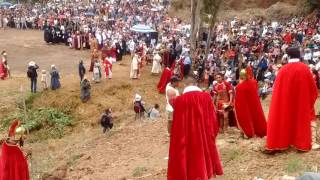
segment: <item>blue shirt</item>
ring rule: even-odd
[[[188,56],[186,56],[184,60],[184,65],[191,65],[192,62],[190,57]]]

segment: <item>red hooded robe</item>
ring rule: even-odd
[[[105,61],[104,59],[103,63],[105,67],[105,73],[107,77],[110,73],[109,70],[112,72],[112,63],[109,61],[112,61],[108,59],[110,58],[105,58]]]
[[[300,62],[292,62],[282,67],[278,73],[274,86],[271,104],[270,107],[267,128],[267,141],[266,148],[270,150],[282,150],[286,149],[290,146],[292,146],[299,150],[307,151],[311,149],[311,121],[315,119],[314,105],[317,98],[317,88],[309,68],[304,64]]]
[[[171,131],[170,144],[168,167],[168,180],[195,180],[197,179],[206,180],[217,175],[222,175],[223,173],[222,167],[215,141],[219,128],[213,104],[210,96],[208,93],[195,91],[190,91],[176,98],[174,105],[173,122]]]
[[[0,63],[0,79],[4,80],[5,79],[7,78],[8,74],[8,72],[4,64],[5,63]]]
[[[20,148],[16,145],[12,145],[8,144],[4,141],[2,145],[2,150],[0,160],[0,180],[28,180],[30,179],[27,161],[24,156]]]
[[[165,68],[163,72],[162,73],[160,80],[157,86],[157,88],[160,94],[161,92],[162,94],[165,93],[166,86],[170,81],[172,74],[173,76],[173,71],[169,68]]]
[[[267,127],[266,121],[262,107],[260,101],[258,94],[258,83],[254,80],[247,80],[237,85],[235,93],[235,109],[236,117],[238,124],[239,128],[241,128],[243,132],[246,136],[250,138],[254,136],[263,137],[266,135]]]
[[[1,152],[0,157],[0,180],[28,180],[30,179],[29,175],[28,164],[26,159],[23,153],[18,145],[8,144],[5,139],[2,144]],[[15,120],[12,124],[9,130],[9,137],[13,137],[15,135],[15,131],[18,126],[21,122],[19,120]]]

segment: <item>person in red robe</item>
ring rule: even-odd
[[[81,36],[79,31],[77,31],[74,37],[73,43],[74,41],[74,47],[76,50],[80,50],[82,46],[82,41]]]
[[[30,180],[27,158],[30,154],[31,153],[26,153],[26,156],[21,148],[22,144],[23,146],[25,129],[22,127],[18,127],[20,124],[20,120],[15,120],[17,121],[14,121],[10,128],[9,132],[9,136],[8,138],[3,140],[2,143],[0,161],[0,180]]]
[[[166,87],[167,85],[170,81],[170,80],[173,75],[173,71],[168,67],[166,67],[163,71],[159,82],[158,83],[157,88],[159,92],[159,93],[164,94],[165,92]]]
[[[242,131],[246,137],[251,138],[255,136],[260,137],[265,137],[267,129],[267,124],[258,94],[258,83],[254,80],[249,78],[248,72],[243,69],[240,73],[240,82],[237,86],[235,92],[235,110],[236,118],[239,127]]]
[[[201,92],[201,89],[195,86],[188,86],[184,91],[183,95],[179,96],[172,103],[174,107],[173,117],[173,121],[170,138],[170,142],[167,179],[170,180],[197,180],[195,179],[207,180],[218,175],[222,175],[223,171],[217,147],[215,141],[219,131],[219,127],[215,112],[215,110],[209,93]]]
[[[8,76],[8,70],[6,65],[6,61],[3,59],[0,63],[0,79],[5,80]]]
[[[103,64],[105,68],[105,74],[106,80],[107,78],[112,79],[112,60],[110,54],[103,62]]]
[[[228,129],[228,127],[237,126],[236,121],[234,115],[233,107],[234,97],[233,99],[234,94],[232,86],[229,82],[225,81],[224,78],[223,74],[220,73],[216,75],[217,83],[214,87],[213,90],[213,97],[215,104],[217,108],[217,116],[219,121],[221,132],[224,133],[224,131]]]
[[[111,57],[114,59],[116,59],[117,50],[116,49],[115,45],[112,45],[112,46],[110,50]]]
[[[292,40],[292,37],[290,32],[288,31],[287,31],[283,38],[285,42],[287,45],[291,44]]]
[[[318,93],[317,92],[317,88],[309,68],[304,63],[300,62],[300,52],[298,48],[288,48],[287,53],[290,58],[287,64],[280,69],[275,80],[271,104],[270,107],[267,128],[267,137],[266,148],[267,152],[273,152],[276,150],[284,150],[292,146],[298,150],[303,151],[309,151],[312,147],[312,143],[311,139],[312,135],[311,126],[313,120],[315,120],[315,116],[314,105],[316,101]]]

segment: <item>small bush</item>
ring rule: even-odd
[[[132,177],[138,177],[143,175],[143,173],[144,173],[148,170],[144,167],[136,167],[133,171],[132,175],[134,176]]]
[[[65,133],[65,127],[74,125],[73,124],[73,120],[71,116],[67,115],[60,111],[56,109],[52,108],[40,108],[36,109],[33,109],[27,112],[27,119],[25,123],[24,121],[24,126],[31,132],[39,131],[40,139],[59,138],[63,137]],[[25,115],[22,110],[22,112],[14,114],[4,119],[4,120],[1,127],[3,130],[8,129],[12,121],[16,119],[24,120],[25,119]]]

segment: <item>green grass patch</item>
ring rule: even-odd
[[[27,119],[23,124],[30,132],[34,132],[35,138],[31,137],[32,141],[44,140],[51,138],[60,138],[65,135],[66,127],[72,127],[74,122],[72,117],[54,108],[39,108],[37,109],[32,109],[27,112],[27,118],[25,118],[25,115],[22,110],[18,113],[13,114],[2,121],[1,130],[7,130],[14,119],[18,119],[22,120]]]
[[[147,170],[147,168],[143,167],[136,167],[133,171],[132,176],[135,177],[139,177],[143,175]]]
[[[239,157],[241,153],[240,154],[239,150],[235,149],[230,149],[226,154],[226,158],[228,163],[229,162],[238,158]]]
[[[302,170],[300,169],[303,169],[303,163],[299,158],[291,156],[292,157],[289,157],[287,164],[286,171],[289,173],[296,173]]]
[[[41,93],[37,92],[39,93],[29,93],[25,96],[24,100],[25,99],[26,110],[27,109],[31,109],[32,107],[32,105],[35,99],[41,96]],[[21,96],[22,95],[20,95],[16,102],[16,104],[18,108],[23,110],[24,109],[24,105],[23,100]]]

